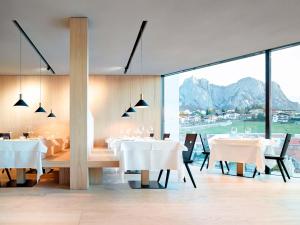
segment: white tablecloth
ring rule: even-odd
[[[180,178],[183,177],[183,166],[182,151],[187,151],[186,147],[182,145],[178,142],[169,140],[168,141],[150,140],[145,140],[141,141],[125,141],[121,143],[120,150],[120,168],[123,170],[142,170],[159,171],[160,169],[164,169],[177,170]]]
[[[244,163],[255,164],[258,171],[263,172],[266,164],[264,154],[266,150],[266,147],[272,144],[271,140],[260,138],[236,138],[232,137],[224,138],[225,137],[220,138],[213,138],[209,141],[211,150],[210,157],[210,163],[209,167],[210,169],[214,168],[215,162],[219,161],[223,161]]]
[[[35,168],[37,171],[37,181],[43,173],[42,166],[42,155],[47,152],[47,148],[41,140],[37,139],[21,140],[16,140],[13,139],[9,140],[0,140],[0,168]]]
[[[145,138],[139,137],[121,137],[113,138],[111,137],[106,139],[106,142],[108,146],[108,149],[112,150],[117,157],[120,151],[121,144],[122,142],[133,141],[150,141],[155,140],[155,139],[148,137],[143,137]]]

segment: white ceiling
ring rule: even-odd
[[[221,60],[269,48],[300,41],[300,0],[183,0],[64,0],[0,0],[0,74],[18,74],[19,36],[18,31],[11,21],[16,18],[54,69],[57,74],[68,74],[69,39],[67,21],[67,17],[84,16],[89,17],[90,63],[90,72],[94,74],[123,74],[123,69],[117,69],[126,65],[140,26],[143,19],[149,20],[143,36],[143,74],[164,74]],[[23,61],[24,73],[38,73],[39,59],[26,42],[23,51]],[[133,62],[131,73],[140,73],[139,54],[137,54]]]

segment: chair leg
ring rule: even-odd
[[[205,155],[205,157],[200,169],[201,172],[203,168],[208,157],[208,155]]]
[[[256,166],[253,174],[253,178],[255,178],[257,171],[257,169]]]
[[[196,188],[196,184],[195,183],[191,172],[189,167],[187,163],[184,163],[189,175],[194,187],[195,188]]]
[[[222,161],[220,161],[221,171],[222,169],[222,174],[224,174],[224,170]]]
[[[288,178],[289,180],[290,178],[290,176],[283,161],[284,160],[279,160],[279,161],[281,164]]]
[[[183,181],[186,182],[186,178],[184,176]]]
[[[209,165],[209,154],[207,160],[207,164],[206,168],[208,169]]]
[[[277,162],[277,164],[280,170],[282,177],[284,181],[285,183],[286,181],[286,180],[285,176],[283,172],[283,170],[279,161],[280,160],[276,160]]]
[[[5,167],[5,171],[9,179],[10,182],[12,180],[8,169],[6,168]]]
[[[164,170],[160,170],[160,171],[157,181],[158,183],[160,181],[163,171]]]
[[[169,179],[170,170],[168,169],[167,171],[165,183],[165,188],[167,188]]]
[[[225,162],[226,167],[229,173],[229,170],[230,172],[229,166],[226,160]]]

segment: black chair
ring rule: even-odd
[[[289,180],[290,178],[289,174],[284,163],[284,159],[285,159],[288,148],[292,135],[290,134],[286,134],[286,135],[282,149],[280,155],[265,155],[265,159],[274,160],[276,160],[278,167],[281,173],[282,177],[285,183],[286,181],[286,179],[284,173],[285,172]],[[257,172],[257,171],[256,167],[253,175],[253,179],[254,178]]]
[[[209,163],[210,149],[208,141],[207,136],[206,134],[200,134],[201,143],[202,143],[203,150],[202,154],[204,154],[204,160],[201,166],[200,170],[201,172],[204,166],[206,161],[207,161],[207,169],[209,165]],[[220,161],[220,164],[223,175],[224,174],[223,163],[224,162]],[[227,167],[228,172],[230,171],[227,161],[225,161],[226,169]]]
[[[163,140],[164,140],[168,138],[170,138],[170,133],[164,133],[163,136]]]
[[[11,139],[10,133],[0,133],[0,138],[7,139]]]
[[[7,139],[11,139],[10,133],[0,133],[0,138]],[[6,168],[2,170],[2,173],[6,172],[7,175],[10,181],[12,180],[11,177],[10,172],[9,174],[9,170],[10,169]]]
[[[29,138],[29,132],[23,132],[23,136],[27,139]]]
[[[197,136],[197,134],[186,134],[185,143],[184,145],[187,147],[188,151],[183,151],[182,154],[183,158],[183,162],[188,172],[190,178],[193,184],[194,188],[196,188],[196,185],[193,178],[191,171],[190,172],[189,164],[193,163],[192,156],[196,140]],[[167,188],[170,171],[171,170],[167,170],[167,172],[165,184],[165,188]],[[163,172],[163,170],[160,170],[159,176],[157,182],[159,182]],[[184,177],[184,182],[186,182],[186,180]]]

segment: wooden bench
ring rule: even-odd
[[[119,161],[117,157],[113,155],[113,153],[107,149],[94,149],[88,157],[89,178],[90,184],[100,184],[102,180],[103,168],[119,168]],[[43,161],[43,168],[58,168],[59,170],[58,174],[59,178],[58,179],[60,184],[68,185],[70,182],[70,150],[65,150],[67,151],[62,151],[55,154],[51,156],[46,157]]]

